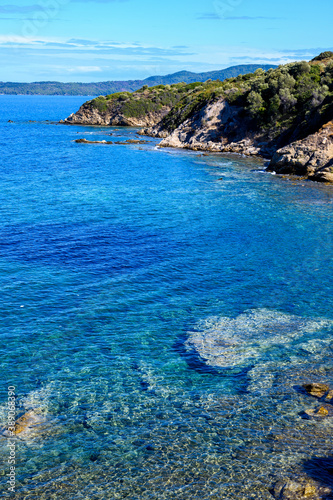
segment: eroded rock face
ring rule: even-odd
[[[118,104],[111,104],[105,111],[101,111],[91,105],[90,100],[86,103],[84,103],[76,113],[72,113],[69,117],[62,121],[61,123],[72,125],[85,125],[108,126],[122,126],[145,127],[152,127],[161,121],[162,118],[169,112],[171,108],[166,106],[162,108],[158,111],[149,113],[141,117],[129,117],[124,115],[121,110],[121,106]]]
[[[269,165],[269,169],[281,173],[294,174],[304,176],[316,181],[327,182],[333,182],[333,123],[331,120],[316,133],[311,135],[302,140],[294,142],[276,151]]]
[[[209,103],[180,125],[170,134],[165,130],[162,124],[159,124],[155,127],[141,131],[141,133],[155,137],[163,138],[159,146],[186,149],[191,149],[196,151],[229,152],[250,155],[256,155],[260,153],[260,148],[256,143],[256,138],[247,131],[245,123],[239,116],[241,109],[235,106],[230,106],[225,99],[222,98],[212,103]]]

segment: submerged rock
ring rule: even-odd
[[[194,331],[190,331],[185,345],[188,352],[196,352],[209,366],[229,368],[240,366],[251,366],[271,348],[289,345],[296,339],[304,335],[333,325],[333,321],[317,319],[312,320],[265,309],[254,309],[246,312],[235,318],[223,317],[213,317],[199,323]]]
[[[321,419],[333,416],[333,392],[327,384],[321,383],[311,383],[307,384],[304,384],[303,387],[308,394],[321,400],[323,405],[314,409],[309,409],[305,410],[302,416],[306,418],[317,419]]]
[[[6,437],[11,437],[16,436],[22,439],[33,437],[41,433],[47,423],[47,420],[42,410],[38,409],[31,409],[25,413],[19,418],[15,421],[15,430],[13,431],[5,430],[2,434]]]
[[[273,491],[273,495],[276,500],[323,500],[327,498],[332,492],[330,488],[322,486],[318,483],[305,477],[306,478],[287,479],[283,479],[277,482],[274,487]]]
[[[314,409],[308,409],[304,412],[307,417],[320,419],[333,416],[333,406],[331,405],[324,405],[326,404]]]
[[[141,140],[127,139],[129,140],[115,142],[114,144],[117,145],[122,145],[135,144],[133,145],[147,144],[151,142],[152,141],[145,140]]]
[[[327,384],[319,383],[311,383],[303,385],[303,387],[307,392],[309,394],[316,397],[320,398],[324,396],[330,389],[328,385]],[[333,396],[333,391],[331,391],[332,393],[332,398]]]
[[[150,143],[152,141],[142,140],[136,140],[130,139],[123,141],[119,141],[115,142],[103,140],[101,141],[91,141],[84,138],[79,138],[81,139],[77,139],[73,142],[77,143],[86,144],[98,144],[119,145],[125,145],[132,144],[137,145]]]
[[[39,414],[37,410],[30,410],[23,415],[16,421],[15,428],[15,435],[20,435],[18,434],[26,433],[30,431],[34,428],[41,423],[45,421],[41,415]]]
[[[329,403],[333,403],[333,390],[330,390],[327,395],[326,395],[324,400]]]

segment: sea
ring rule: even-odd
[[[139,137],[135,128],[69,126],[58,124],[90,97],[0,96],[0,425],[0,498],[58,500],[222,500],[273,499],[275,483],[304,478],[332,487],[332,450],[333,418],[312,418],[306,412],[319,406],[317,400],[304,392],[303,383],[320,382],[333,386],[333,186],[266,173],[264,160],[239,156],[159,148],[157,139]],[[111,141],[115,144],[78,144],[75,139]],[[12,410],[19,421],[17,434],[11,434]],[[140,139],[146,143],[124,143]]]

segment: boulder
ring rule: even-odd
[[[314,409],[309,409],[305,410],[304,414],[308,417],[312,418],[321,419],[328,417],[332,417],[333,415],[333,406],[331,405],[324,404]]]
[[[21,439],[25,439],[33,437],[40,434],[45,428],[47,421],[46,417],[41,409],[36,408],[29,410],[16,420],[15,425],[15,429],[13,433],[8,430],[3,431],[3,435],[6,437],[13,437],[13,434]]]
[[[304,139],[292,143],[276,151],[267,169],[272,170],[280,174],[284,173],[305,176],[312,180],[323,182],[333,182],[333,123],[331,120],[317,132],[308,136]]]
[[[273,489],[273,495],[276,500],[323,500],[327,498],[332,492],[330,488],[321,486],[320,484],[308,478],[304,477],[304,478],[287,479],[282,479],[276,483]]]
[[[308,384],[304,384],[303,387],[306,391],[309,394],[315,397],[320,398],[324,396],[330,389],[330,388],[327,384],[321,383],[310,383]],[[332,395],[333,398],[333,391],[331,391]]]
[[[332,403],[333,403],[333,390],[330,390],[325,397],[325,402]]]

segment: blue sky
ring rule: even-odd
[[[309,59],[324,50],[333,50],[332,22],[333,16],[333,0],[281,0],[273,2],[266,0],[172,0],[3,0],[0,9],[0,54],[1,58],[0,81],[34,81],[47,80],[88,82],[107,80],[142,79],[155,74],[166,74],[185,69],[196,72],[215,70],[238,64],[259,63],[282,63],[294,60]]]

